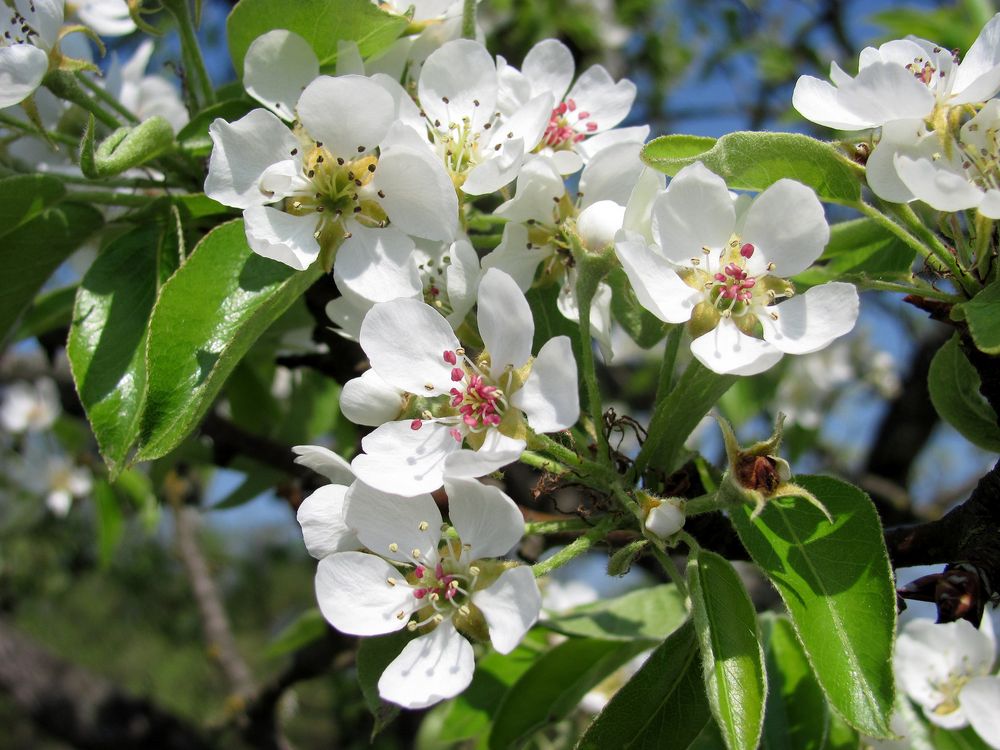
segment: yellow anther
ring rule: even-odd
[[[421,521],[418,526],[419,531],[426,531],[429,527],[429,525],[427,521]]]
[[[390,552],[395,553],[396,551],[397,553],[399,548],[397,543],[393,542],[394,543],[390,543],[388,548]]]

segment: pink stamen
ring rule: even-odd
[[[460,368],[456,367],[451,370],[451,377],[452,381],[457,382],[463,380],[465,376],[465,372]]]
[[[575,111],[577,106],[575,100],[571,98],[566,100],[566,104],[570,112],[571,111]]]
[[[462,441],[462,434],[458,429],[454,428],[449,431],[451,435],[460,445]]]
[[[422,421],[419,419],[414,419],[410,425],[410,429],[414,431],[419,430],[422,426]]]
[[[424,577],[426,570],[425,566],[419,564],[414,571],[415,576],[419,579]]]
[[[754,246],[750,243],[746,243],[741,246],[740,252],[741,256],[748,259],[752,257],[755,250]]]
[[[590,117],[590,113],[586,111],[580,111],[577,115],[578,120],[584,120]]]
[[[444,361],[450,365],[455,365],[457,362],[457,356],[455,352],[450,350],[446,350],[443,354]]]
[[[589,132],[595,132],[598,128],[598,123],[591,121],[586,123],[586,130]]]
[[[422,589],[415,589],[413,592],[414,597],[418,599],[423,599],[428,593],[428,589],[420,588]]]

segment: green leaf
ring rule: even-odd
[[[325,0],[297,0],[292,3],[276,3],[271,0],[242,0],[231,12],[227,22],[228,47],[237,75],[242,78],[244,57],[250,45],[258,36],[275,29],[287,29],[300,35],[310,44],[323,68],[335,63],[338,40],[353,40],[357,42],[362,56],[368,57],[383,50],[399,37],[409,23],[409,18],[384,12],[368,0],[339,0],[335,4]]]
[[[977,294],[968,302],[961,305],[973,340],[978,349],[988,354],[995,355],[1000,354],[1000,281],[995,281]]]
[[[828,712],[828,730],[822,750],[858,750],[860,743],[860,739],[857,732],[833,712]]]
[[[711,710],[729,750],[753,750],[757,747],[762,728],[767,691],[763,652],[757,637],[755,610],[741,579],[731,564],[724,558],[703,548],[689,558],[687,572],[694,622],[700,644],[705,685]]]
[[[845,157],[829,144],[800,134],[759,132],[735,132],[716,140],[680,135],[669,135],[656,138],[644,147],[642,157],[647,164],[671,176],[687,165],[699,161],[726,181],[730,188],[761,191],[782,178],[791,178],[812,188],[821,199],[832,202],[852,204],[860,201],[863,170]]]
[[[305,611],[279,633],[268,645],[265,651],[265,656],[272,658],[290,653],[324,637],[330,627],[317,608],[313,608]]]
[[[915,254],[913,250],[871,218],[861,218],[832,225],[830,240],[817,264],[792,279],[800,290],[850,275],[863,275],[868,278],[897,278],[901,275],[909,275]]]
[[[491,720],[507,691],[532,665],[538,657],[538,649],[522,644],[507,655],[491,652],[477,662],[473,681],[465,691],[442,707],[442,723],[438,730],[437,739],[452,742],[484,736],[488,731]]]
[[[566,635],[612,640],[663,639],[679,627],[688,618],[683,597],[671,583],[636,590],[610,599],[604,599],[578,607],[566,614],[558,615],[542,622],[546,627]]]
[[[688,621],[655,649],[635,675],[616,693],[580,739],[576,750],[654,750],[661,748],[684,750],[696,742],[703,731],[712,721],[704,690],[697,638],[693,624]]]
[[[653,645],[650,641],[621,642],[590,639],[571,639],[557,646],[537,660],[506,693],[495,715],[489,739],[489,750],[505,750],[519,747],[534,732],[568,715],[587,692],[634,656]]]
[[[799,499],[789,498],[771,501],[756,521],[749,520],[753,508],[746,504],[729,514],[747,551],[777,589],[788,610],[797,635],[831,706],[853,727],[873,737],[888,737],[894,694],[891,659],[896,620],[895,591],[878,515],[866,494],[846,482],[827,477],[801,476],[794,480],[820,500],[836,520],[831,525],[817,508]]]
[[[72,313],[78,286],[71,285],[38,295],[32,305],[25,314],[15,336],[16,340],[39,336],[62,327],[68,328],[72,320]]]
[[[0,247],[0,265],[4,274],[4,291],[0,298],[0,345],[4,342],[15,326],[20,316],[52,273],[66,260],[73,251],[101,226],[103,219],[100,213],[92,207],[73,203],[67,203],[42,211],[35,218],[4,235]]]
[[[122,469],[139,434],[141,410],[146,382],[146,364],[145,359],[147,327],[161,278],[177,266],[177,234],[169,213],[112,241],[98,257],[81,282],[75,303],[67,350],[74,381],[103,457],[113,478]]]
[[[97,525],[99,561],[102,568],[106,568],[110,565],[124,530],[124,519],[117,495],[109,483],[103,479],[99,479],[94,483],[93,496],[97,510]]]
[[[817,682],[801,645],[797,640],[790,622],[786,618],[771,615],[760,617],[765,643],[766,665],[769,685],[761,750],[822,750],[827,733],[829,712],[825,697]]]
[[[980,392],[980,377],[962,350],[958,335],[957,333],[935,353],[929,369],[928,384],[931,400],[939,415],[972,443],[990,452],[1000,452],[1000,428],[997,423],[997,416],[993,409]]]
[[[662,322],[640,304],[623,269],[617,267],[605,278],[612,290],[611,310],[614,317],[638,346],[649,349],[665,336],[667,328]]]
[[[397,657],[408,642],[417,636],[404,628],[400,631],[386,635],[361,639],[356,656],[356,663],[358,678],[364,699],[375,721],[371,737],[373,738],[398,716],[401,710],[400,706],[383,700],[378,693],[378,682],[386,667]]]
[[[32,175],[18,175],[0,179],[0,236],[6,235],[37,216],[48,207],[53,205],[64,197],[65,190],[61,182],[55,177],[38,174]]]
[[[722,375],[709,370],[696,360],[692,360],[671,392],[657,405],[650,423],[648,437],[637,458],[637,465],[643,468],[647,465],[661,470],[668,475],[678,468],[685,454],[684,443],[702,418],[706,415],[738,378],[734,375]]]
[[[163,286],[151,318],[146,353],[148,387],[141,419],[138,460],[157,458],[171,451],[191,432],[209,408],[229,374],[261,334],[322,274],[318,264],[302,272],[252,253],[246,243],[242,219],[223,224],[205,236],[179,270]]]

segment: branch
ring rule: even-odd
[[[8,694],[21,711],[44,730],[78,748],[98,750],[209,750],[208,740],[192,727],[148,701],[124,692],[104,678],[53,655],[0,618],[0,690]]]

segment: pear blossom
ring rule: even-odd
[[[901,631],[896,643],[894,666],[898,683],[909,698],[922,707],[927,719],[937,725],[949,729],[958,729],[969,725],[991,748],[1000,748],[1000,677],[992,673],[996,654],[996,644],[990,618],[987,614],[979,630],[965,619],[939,625],[923,619],[911,620]]]
[[[719,373],[750,375],[769,369],[786,353],[801,354],[818,351],[853,328],[858,314],[859,298],[853,285],[836,281],[817,286],[796,297],[789,277],[804,271],[820,255],[830,235],[821,204],[810,189],[787,178],[778,181],[757,196],[741,215],[737,214],[737,199],[729,192],[723,180],[697,162],[680,171],[652,205],[652,246],[638,233],[623,229],[616,244],[616,252],[642,306],[667,323],[690,323],[693,355],[705,366]]]
[[[888,42],[877,48],[866,47],[860,55],[858,76],[851,78],[833,61],[830,72],[831,84],[810,76],[802,76],[795,85],[792,102],[796,110],[809,120],[828,127],[851,131],[880,127],[894,120],[931,118],[936,108],[985,102],[1000,91],[1000,13],[987,22],[961,63],[953,53],[932,42],[914,37]]]
[[[408,394],[410,400],[429,399],[416,418],[385,423],[361,440],[364,452],[353,459],[352,467],[359,479],[377,489],[407,496],[438,489],[446,477],[479,477],[516,460],[524,449],[529,428],[539,433],[568,429],[579,417],[577,370],[568,336],[555,337],[544,344],[535,358],[530,355],[535,325],[526,299],[509,275],[492,268],[483,275],[478,292],[478,322],[485,349],[477,358],[461,345],[450,325],[432,306],[413,299],[399,299],[374,305],[361,325],[360,342],[380,380]]]
[[[127,0],[84,0],[73,4],[74,11],[79,20],[101,36],[112,37],[123,36],[134,32],[137,28],[130,14]]]
[[[423,65],[417,85],[419,107],[412,101],[404,88],[384,75],[378,79],[397,103],[400,119],[431,144],[455,184],[467,195],[481,195],[495,192],[515,179],[526,156],[541,141],[552,106],[552,94],[546,92],[532,98],[514,111],[504,114],[498,109],[499,83],[496,63],[481,43],[466,38],[447,42],[429,55]]]
[[[627,116],[636,96],[636,85],[627,79],[616,82],[602,65],[591,66],[574,81],[575,63],[571,51],[559,40],[547,39],[535,44],[525,57],[520,71],[509,65],[502,57],[497,59],[500,78],[500,110],[506,114],[514,113],[532,99],[546,93],[551,94],[555,103],[541,142],[535,150],[552,156],[562,175],[578,171],[582,165],[602,149],[616,143],[631,142],[643,143],[650,132],[648,125],[612,131]]]
[[[442,517],[432,496],[423,493],[407,499],[375,490],[358,481],[347,492],[343,519],[367,551],[334,551],[320,559],[316,576],[316,592],[320,610],[330,624],[348,634],[367,636],[406,630],[418,634],[385,669],[378,683],[380,697],[407,708],[423,708],[462,692],[472,681],[475,657],[470,641],[491,641],[498,653],[510,653],[539,617],[541,597],[531,569],[494,559],[508,552],[523,536],[523,519],[515,503],[500,490],[471,480],[449,479],[444,483],[448,494],[449,518],[457,538],[443,535]]]
[[[0,108],[6,108],[19,103],[31,95],[41,83],[49,68],[49,54],[56,43],[64,16],[64,4],[62,0],[15,0],[14,5],[0,4],[0,90]]]
[[[57,386],[51,378],[40,378],[33,384],[26,382],[15,382],[4,388],[0,397],[0,425],[5,431],[16,434],[27,432],[32,433],[41,432],[50,428],[61,412],[61,406]]]
[[[177,132],[189,122],[189,115],[176,87],[162,76],[146,75],[146,70],[154,50],[153,40],[145,39],[136,49],[131,58],[123,64],[113,51],[105,83],[107,91],[141,120],[158,115],[164,117]]]
[[[313,263],[324,247],[332,251],[352,236],[352,229],[359,226],[380,227],[391,221],[397,230],[428,239],[451,241],[457,232],[458,204],[452,183],[424,140],[397,120],[397,105],[381,85],[363,76],[352,75],[339,77],[321,76],[308,85],[297,102],[296,112],[302,127],[293,132],[269,110],[254,110],[233,124],[217,118],[208,129],[214,143],[204,192],[223,204],[243,209],[248,243],[255,252],[301,270]]]
[[[391,227],[380,229],[358,228],[353,231],[352,241],[340,249],[334,264],[334,278],[342,295],[328,303],[325,313],[339,326],[338,334],[357,341],[363,317],[374,304],[398,298],[421,299],[439,310],[453,327],[460,325],[473,305],[480,275],[479,259],[469,240],[463,237],[451,243],[416,241]]]

